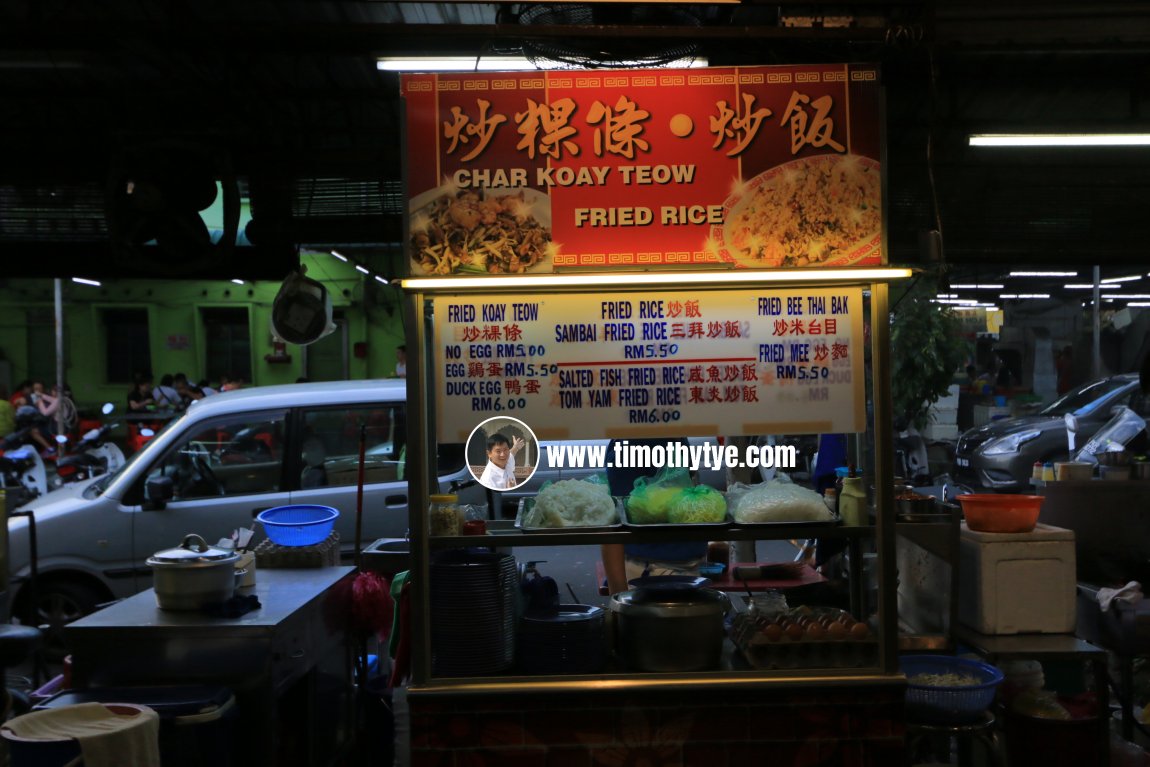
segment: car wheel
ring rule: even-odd
[[[49,580],[37,585],[35,606],[26,603],[20,613],[21,620],[26,624],[41,627],[44,631],[44,652],[49,658],[62,659],[67,652],[62,630],[64,626],[94,611],[107,597],[96,588],[83,582],[66,580]]]

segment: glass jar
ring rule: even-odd
[[[457,502],[459,498],[454,494],[436,494],[429,497],[430,503],[428,512],[430,535],[435,536],[460,536],[460,515]]]

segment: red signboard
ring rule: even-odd
[[[657,266],[772,268],[875,265],[886,263],[882,248],[881,101],[876,66],[840,64],[671,70],[571,71],[405,75],[401,81],[407,110],[407,169],[411,274],[416,276],[477,273],[531,273],[583,269],[633,269]]]

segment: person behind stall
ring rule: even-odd
[[[601,557],[610,594],[614,594],[627,590],[629,581],[646,575],[699,575],[699,566],[707,560],[708,540],[684,542],[620,544],[601,544]],[[606,468],[609,492],[612,496],[621,497],[629,495],[639,477],[652,477],[658,472],[658,467],[617,467],[612,464]],[[689,444],[684,439],[663,440],[652,438],[626,440],[629,445],[647,445],[653,447],[658,445]],[[615,439],[607,448],[607,456],[615,455]]]
[[[204,378],[199,380],[196,385],[198,389],[202,392],[204,396],[209,396],[218,393],[217,389],[211,386],[208,379]]]
[[[495,490],[503,490],[513,488],[517,483],[515,476],[516,461],[514,456],[524,447],[524,440],[516,435],[513,442],[501,434],[494,434],[487,439],[486,448],[488,462],[479,479],[480,485]]]

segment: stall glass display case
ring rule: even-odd
[[[410,461],[411,554],[414,647],[411,692],[591,690],[607,684],[625,686],[627,689],[703,686],[771,686],[789,688],[903,683],[898,671],[889,384],[885,381],[888,366],[888,284],[847,279],[835,285],[857,289],[866,303],[862,313],[868,341],[863,347],[866,375],[853,383],[866,430],[857,435],[859,462],[866,468],[866,482],[874,487],[868,525],[833,524],[813,529],[806,524],[724,525],[719,530],[705,525],[653,526],[652,529],[618,526],[606,530],[580,531],[577,527],[544,534],[506,529],[478,540],[474,535],[429,535],[428,495],[438,491],[421,463],[434,465],[433,461]],[[846,551],[845,628],[827,637],[826,622],[816,615],[801,623],[822,622],[817,638],[785,636],[776,641],[747,635],[758,633],[748,612],[750,597],[735,585],[730,593],[734,616],[718,667],[688,672],[635,671],[610,658],[612,627],[607,626],[608,657],[602,669],[593,673],[524,674],[516,666],[493,663],[498,672],[454,674],[451,668],[438,668],[433,661],[434,621],[445,618],[433,605],[429,583],[433,562],[451,550],[465,550],[478,544],[498,550],[514,547],[520,553],[537,546],[680,542],[690,540],[748,541],[817,539]],[[407,297],[415,345],[426,352],[408,369],[409,398],[419,421],[410,424],[409,455],[435,455],[437,423],[434,358],[436,326],[433,315],[435,292],[411,291]],[[783,285],[793,289],[811,288],[800,276]],[[779,285],[748,286],[766,293]],[[517,294],[491,294],[509,301]],[[874,591],[867,590],[866,577],[873,578]],[[809,604],[810,610],[830,610],[817,604]],[[685,290],[666,285],[650,289]],[[870,573],[864,574],[864,561],[870,560]]]

